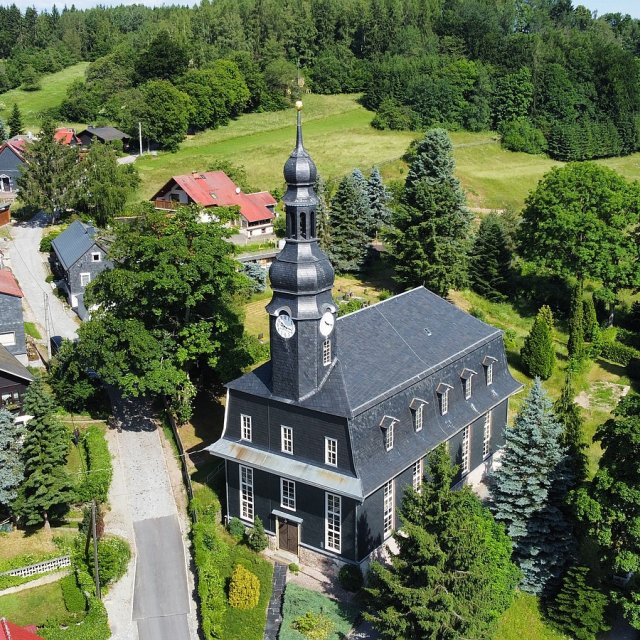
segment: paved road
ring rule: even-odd
[[[39,214],[27,222],[13,224],[11,228],[12,239],[8,244],[9,265],[19,282],[27,301],[26,319],[37,323],[43,338],[46,334],[45,327],[45,296],[48,301],[50,335],[58,335],[71,339],[76,338],[79,321],[75,318],[75,314],[58,299],[51,287],[45,280],[48,272],[45,263],[45,256],[39,252],[39,246],[47,220],[45,214]]]

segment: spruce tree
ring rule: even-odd
[[[326,184],[322,177],[318,173],[314,186],[314,190],[318,199],[318,204],[316,208],[316,221],[317,227],[316,232],[319,244],[324,251],[328,251],[331,241],[329,214],[329,208],[327,202],[327,189]]]
[[[382,181],[382,177],[378,168],[374,167],[369,177],[367,186],[371,211],[375,222],[374,234],[378,232],[383,228],[389,226],[391,219],[391,211],[388,205],[390,201],[390,195]]]
[[[17,104],[18,103],[14,103],[11,113],[7,122],[9,129],[9,138],[19,135],[23,134],[23,125],[22,116],[19,108]]]
[[[368,611],[364,614],[385,640],[422,640],[426,638],[488,638],[498,616],[509,607],[520,575],[510,559],[510,543],[501,526],[497,525],[489,512],[468,487],[453,492],[451,485],[455,472],[445,447],[441,446],[428,457],[429,472],[419,494],[410,488],[405,492],[400,514],[401,533],[393,534],[399,552],[392,555],[389,567],[373,561],[369,578]]]
[[[367,194],[363,191],[361,182],[351,174],[342,179],[334,196],[331,201],[331,208],[329,218],[329,224],[331,232],[331,242],[328,248],[328,254],[336,271],[341,272],[356,272],[361,270],[365,262],[369,240],[361,217],[363,212],[368,208]]]
[[[561,439],[561,444],[566,449],[568,458],[567,463],[573,477],[573,481],[578,484],[586,478],[588,462],[585,451],[587,447],[584,436],[584,421],[580,407],[574,402],[575,394],[572,384],[571,372],[567,372],[560,397],[554,405],[554,410],[560,422],[565,426]]]
[[[443,129],[432,129],[417,146],[414,158],[407,176],[401,200],[393,213],[392,226],[387,235],[390,245],[398,282],[407,287],[424,285],[440,295],[446,295],[449,289],[464,286],[468,279],[467,267],[468,241],[472,217],[466,205],[465,196],[460,183],[454,175],[454,164],[451,141]]]
[[[542,387],[540,379],[536,378],[533,386],[516,417],[513,426],[506,431],[506,440],[500,467],[492,474],[491,489],[492,510],[497,521],[505,524],[513,545],[513,557],[523,573],[522,590],[540,594],[559,577],[573,550],[573,540],[570,527],[561,508],[570,478],[566,465],[566,453],[561,444],[563,428],[553,413],[551,402]]]
[[[494,214],[490,214],[482,220],[470,254],[469,267],[469,277],[472,288],[481,295],[493,301],[505,301],[510,277],[511,254],[508,248],[507,238],[499,218]]]
[[[0,412],[0,512],[11,512],[11,506],[16,498],[18,489],[24,478],[24,467],[20,454],[22,446],[23,429],[22,425],[14,423],[14,419],[10,412],[1,407]]]
[[[555,364],[555,351],[553,343],[552,328],[550,324],[552,317],[550,308],[545,305],[539,310],[529,334],[526,338],[520,354],[525,371],[532,377],[539,377],[545,380],[552,375]]]
[[[572,291],[570,316],[569,321],[569,329],[568,354],[570,359],[579,360],[583,359],[585,355],[584,342],[584,325],[582,297],[582,284],[576,284]]]
[[[24,480],[19,489],[17,498],[14,504],[16,514],[22,517],[27,527],[43,523],[48,527],[50,518],[64,513],[73,497],[72,484],[65,470],[70,440],[66,427],[53,412],[55,405],[41,378],[36,378],[25,395],[24,412],[33,417],[28,421],[21,454],[24,465]]]
[[[589,568],[582,566],[573,566],[565,574],[560,591],[547,605],[547,615],[551,622],[560,632],[578,640],[595,640],[598,633],[608,630],[609,626],[606,622],[606,611],[609,601],[608,596],[589,584]]]
[[[357,168],[352,171],[352,177],[354,181],[358,186],[358,191],[360,196],[354,203],[355,209],[354,215],[360,222],[365,232],[369,238],[375,237],[377,226],[377,222],[370,204],[369,187],[367,180],[360,169]]]
[[[592,343],[597,341],[599,336],[600,330],[593,298],[590,294],[587,298],[583,299],[583,319],[584,339]]]

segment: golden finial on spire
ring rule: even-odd
[[[303,103],[300,99],[295,102],[295,106],[297,111],[301,111],[303,107]]]

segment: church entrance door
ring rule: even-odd
[[[279,548],[283,550],[298,555],[298,524],[283,519],[279,519]]]

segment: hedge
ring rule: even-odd
[[[99,502],[106,502],[113,473],[111,456],[102,429],[96,425],[91,425],[86,431],[81,441],[88,469],[81,484],[77,488],[78,500],[87,502],[95,498]]]
[[[75,573],[73,573],[60,579],[60,585],[66,610],[72,613],[84,612],[87,607],[87,600],[83,592],[79,587]]]
[[[632,360],[632,359],[640,357],[640,352],[634,348],[616,341],[614,342],[603,342],[600,347],[600,357],[620,365],[627,366]]]

